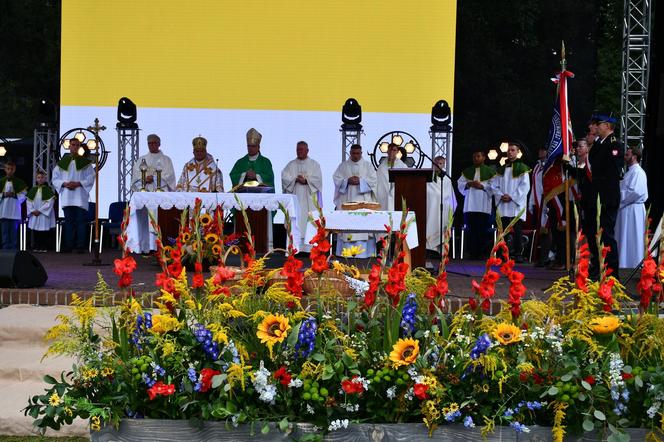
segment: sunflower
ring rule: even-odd
[[[509,324],[504,323],[498,325],[494,331],[493,336],[503,345],[508,345],[517,342],[521,340],[521,330],[519,327]]]
[[[219,242],[219,237],[214,233],[209,233],[205,235],[205,241],[209,244],[214,244]]]
[[[278,314],[271,314],[266,316],[258,326],[257,332],[256,334],[262,343],[265,343],[272,354],[272,348],[276,343],[280,343],[284,341],[288,334],[288,330],[291,328],[288,320],[285,316]]]
[[[406,339],[400,339],[395,343],[388,359],[393,362],[393,367],[396,368],[413,364],[419,354],[419,342],[411,338]]]
[[[55,392],[50,396],[49,400],[49,404],[52,406],[57,406],[62,402],[60,397],[57,392]]]
[[[209,214],[205,213],[201,215],[200,216],[199,220],[201,225],[206,226],[210,224],[212,220],[212,218]]]
[[[354,257],[365,252],[365,249],[358,245],[353,245],[355,246],[347,247],[343,248],[342,253],[342,257],[343,257],[347,258]]]
[[[593,319],[590,323],[590,327],[594,333],[599,334],[609,334],[614,332],[620,326],[620,322],[618,318],[614,316],[606,316],[602,317]]]
[[[221,246],[218,244],[214,244],[211,249],[214,256],[218,256],[221,252]]]
[[[191,236],[189,232],[184,232],[182,235],[182,239],[184,243],[188,242],[191,238]]]

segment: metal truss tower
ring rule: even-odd
[[[362,132],[362,125],[349,125],[343,124],[340,130],[342,134],[342,162],[346,160],[349,156],[350,149],[352,145],[357,144],[361,144],[360,140]]]
[[[58,132],[55,126],[44,124],[40,124],[34,131],[33,158],[34,168],[35,172],[40,169],[44,170],[47,174],[49,184],[51,180],[52,171],[58,159]],[[33,174],[33,185],[36,185],[36,174]]]
[[[118,135],[118,201],[129,201],[132,193],[131,186],[132,169],[134,164],[138,158],[139,154],[139,128],[129,128],[119,127],[116,128]]]
[[[622,130],[622,141],[625,146],[636,146],[643,147],[646,121],[646,105],[648,86],[650,59],[651,29],[651,0],[625,0],[623,21],[623,55],[621,116]]]
[[[452,169],[452,130],[448,125],[446,128],[442,128],[435,126],[431,126],[429,133],[432,143],[431,156],[432,160],[438,156],[442,156],[446,158],[446,173],[451,177]]]

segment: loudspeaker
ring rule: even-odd
[[[0,287],[30,288],[43,286],[48,278],[46,271],[38,259],[28,252],[22,251],[0,251]]]

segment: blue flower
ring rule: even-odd
[[[466,416],[463,421],[463,423],[464,427],[469,428],[474,428],[475,426],[475,424],[471,416]]]
[[[296,356],[299,356],[305,358],[309,356],[313,352],[315,345],[317,327],[316,318],[309,318],[301,323],[298,335],[298,340],[294,347]]]
[[[405,335],[412,335],[415,331],[415,317],[417,308],[416,295],[412,293],[408,295],[407,300],[403,307],[402,312],[402,319],[400,325]]]
[[[213,341],[212,332],[205,327],[204,325],[199,323],[194,327],[196,327],[193,332],[198,342],[202,344],[204,352],[209,355],[212,360],[217,360],[219,357],[220,351],[217,343]]]
[[[482,334],[477,340],[473,348],[471,349],[470,356],[473,361],[477,359],[488,350],[491,345],[491,340],[488,334]]]
[[[509,408],[507,409],[506,409],[503,415],[505,417],[510,417],[514,415],[515,411],[513,409]]]
[[[515,422],[510,423],[510,427],[511,427],[518,433],[526,433],[530,432],[530,429],[525,426],[517,421],[513,421]]]

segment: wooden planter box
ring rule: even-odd
[[[223,422],[214,421],[204,422],[200,428],[193,425],[188,421],[146,419],[128,420],[122,421],[118,431],[113,427],[107,427],[98,432],[91,432],[91,441],[96,442],[125,441],[141,442],[168,441],[188,442],[193,441],[226,441],[231,442],[260,440],[265,441],[287,441],[296,440],[309,433],[315,432],[311,424],[293,424],[287,433],[280,431],[276,424],[270,424],[270,431],[266,434],[261,433],[264,424],[246,425],[241,425],[235,428]],[[444,425],[438,428],[429,439],[427,428],[421,423],[415,424],[351,424],[349,428],[331,432],[323,440],[330,441],[377,442],[386,441],[482,441],[480,428],[465,428],[462,424]],[[531,432],[518,434],[511,427],[496,427],[494,432],[487,435],[487,441],[517,441],[522,442],[526,441],[539,442],[552,440],[550,427],[529,426]],[[596,433],[587,433],[579,437],[566,436],[564,441],[600,441],[606,438]],[[650,430],[646,429],[628,429],[632,441],[640,441],[645,439]]]

